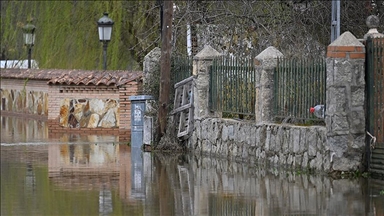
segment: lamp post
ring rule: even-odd
[[[98,23],[98,27],[99,39],[102,43],[103,41],[103,67],[105,71],[107,67],[107,45],[111,38],[112,28],[112,27],[114,23],[108,16],[108,13],[105,12],[103,17],[100,18],[97,23]]]
[[[31,21],[27,21],[29,22],[24,26],[23,27],[23,31],[24,45],[26,45],[28,49],[28,69],[32,68],[31,67],[31,51],[35,41],[35,31],[36,27],[32,24],[31,25]]]

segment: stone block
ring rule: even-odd
[[[292,154],[288,154],[287,162],[286,162],[288,166],[292,166],[293,164],[294,159],[293,158]]]
[[[283,152],[279,152],[278,156],[279,154],[279,160],[280,158],[279,163],[281,165],[286,165],[287,163],[287,157]]]
[[[360,134],[356,134],[355,133],[354,138],[353,142],[352,142],[350,147],[354,149],[356,149],[364,151],[366,145],[365,138],[366,140],[366,135],[364,132]]]
[[[330,158],[331,160],[330,155],[330,151],[325,151],[327,152],[323,152],[323,169],[325,172],[329,172],[331,168],[331,163]]]
[[[99,122],[98,127],[109,128],[116,127],[116,112],[117,108],[112,108],[114,109],[109,109]]]
[[[294,165],[293,163],[294,167],[301,167],[302,163],[302,159],[304,157],[301,155],[295,155],[294,158]]]
[[[300,140],[301,130],[303,129],[299,128],[295,128],[291,130],[291,147],[293,148],[290,150],[294,153],[299,153],[300,149],[300,144],[301,146]]]
[[[284,137],[283,139],[284,134],[284,130],[282,126],[278,126],[277,131],[276,138],[275,147],[275,151],[278,152],[282,152],[283,143]]]
[[[104,104],[103,100],[99,99],[90,99],[89,102],[90,111],[91,113],[95,113],[99,115],[102,115],[105,109],[105,102]]]
[[[322,170],[322,159],[323,159],[321,154],[318,151],[316,154],[316,157],[311,160],[310,159],[309,166],[312,169],[318,170]]]
[[[94,114],[91,114],[87,127],[88,128],[96,128],[98,125],[100,118],[100,116],[96,113],[92,113]]]
[[[304,169],[308,167],[308,154],[309,153],[305,152],[303,154],[301,165],[302,168]]]
[[[271,125],[271,133],[269,145],[269,151],[275,153],[277,152],[276,147],[276,140],[277,128],[274,124],[272,127]]]
[[[253,126],[252,126],[250,130],[250,134],[249,145],[252,146],[256,146],[256,139],[258,128],[259,127]]]
[[[342,60],[334,60],[334,68],[338,68],[334,70],[334,81],[333,85],[336,86],[344,86],[352,83],[352,79],[354,66],[351,61],[344,59]]]
[[[223,142],[227,142],[227,141],[229,137],[228,131],[229,132],[228,126],[227,126],[224,124],[223,123],[222,129],[221,138]]]
[[[350,133],[354,134],[358,134],[365,133],[365,114],[363,110],[361,111],[353,111],[349,112],[348,116],[348,120],[350,131]]]
[[[347,155],[344,155],[340,157],[339,156],[335,156],[333,159],[332,169],[336,171],[351,171],[358,170],[361,163],[360,161],[362,158],[346,156]]]
[[[209,121],[207,120],[205,120],[201,122],[201,138],[204,140],[209,139],[207,138],[211,135],[205,132],[209,130],[208,129]]]
[[[335,153],[335,156],[333,157],[340,157],[346,152],[352,141],[352,139],[351,135],[347,134],[346,135],[330,136],[329,135],[327,141],[329,145],[330,151]]]
[[[326,115],[332,115],[337,113],[344,112],[347,110],[347,95],[346,88],[344,87],[328,87],[326,93],[326,105],[327,103],[326,111]]]
[[[365,90],[364,85],[360,86],[351,86],[351,105],[352,107],[363,106],[365,105]]]
[[[211,152],[212,147],[210,142],[207,140],[203,139],[201,143],[201,148],[202,152],[209,155]]]
[[[335,134],[337,134],[337,132],[341,132],[343,133],[347,131],[349,131],[349,126],[350,128],[347,117],[345,114],[341,114],[339,115],[335,115],[331,116],[331,125],[330,125],[332,133]]]
[[[211,132],[208,138],[210,142],[214,143],[219,139],[221,131],[221,126],[220,122],[217,121],[217,119],[212,119],[211,122],[208,123],[208,130],[206,130]]]
[[[238,142],[242,143],[246,141],[247,137],[247,132],[246,134],[247,127],[244,125],[240,123],[238,123],[237,126],[238,130],[235,133],[235,135],[236,139],[235,137],[236,142]]]
[[[283,153],[287,153],[291,152],[290,147],[290,131],[287,127],[283,127],[283,133],[281,143],[282,141],[282,149]]]
[[[266,131],[266,138],[264,144],[264,149],[265,151],[269,151],[270,149],[270,145],[271,131],[271,127],[269,126],[267,126]]]
[[[201,129],[201,121],[197,120],[195,120],[194,123],[194,133],[192,134],[196,134],[197,138],[200,139],[202,138]]]
[[[235,136],[235,130],[234,125],[229,125],[228,128],[228,136],[229,140],[233,140]]]
[[[353,79],[351,84],[355,86],[365,86],[365,60],[355,60],[353,61],[354,67],[352,72],[353,74]]]

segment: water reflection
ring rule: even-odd
[[[199,157],[192,155],[160,154],[144,152],[137,148],[109,143],[110,138],[68,134],[53,141],[48,139],[38,145],[29,145],[31,139],[22,144],[9,142],[9,140],[18,140],[11,137],[5,142],[1,136],[1,215],[151,215],[375,215],[384,215],[384,196],[380,194],[384,187],[384,181],[370,179],[336,180],[321,176],[309,176],[281,169],[239,163],[207,157]],[[14,127],[6,127],[2,126],[2,133],[10,134],[9,129],[19,133]],[[18,125],[17,121],[10,121],[14,125]],[[43,140],[40,136],[35,140]]]
[[[149,154],[147,153],[143,153],[140,148],[134,147],[132,148],[131,149],[131,197],[134,199],[145,199],[145,186],[144,171],[143,158],[143,154]]]
[[[56,177],[78,175],[90,175],[88,176],[97,175],[119,175],[119,160],[118,162],[119,145],[109,144],[63,144],[59,145],[55,144],[49,144],[48,151],[48,163],[49,177]]]
[[[48,128],[46,122],[29,119],[24,119],[13,117],[6,117],[0,116],[1,122],[1,143],[35,143],[48,140]]]

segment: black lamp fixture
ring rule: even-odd
[[[108,13],[104,12],[104,16],[99,19],[97,23],[98,23],[98,27],[99,39],[102,43],[103,41],[103,56],[104,62],[103,60],[104,70],[106,70],[107,66],[107,45],[111,38],[112,28],[112,27],[114,23],[108,16]]]
[[[31,55],[32,47],[34,46],[35,40],[35,31],[36,27],[32,24],[31,25],[31,21],[27,21],[29,22],[24,26],[23,27],[23,31],[24,45],[27,46],[28,50],[28,67],[30,70],[31,66]]]

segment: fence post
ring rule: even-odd
[[[144,58],[143,66],[144,80],[143,79],[145,87],[146,86],[151,86],[154,84],[149,82],[153,82],[158,79],[160,72],[160,68],[159,64],[161,55],[161,49],[157,47],[156,47],[150,51]],[[154,76],[156,77],[153,79],[150,78]]]
[[[198,119],[206,117],[218,117],[217,114],[210,112],[209,107],[209,68],[212,64],[213,60],[221,56],[221,54],[210,46],[206,45],[193,59],[193,67],[194,83],[193,87],[194,101],[193,103],[194,107],[194,119]]]
[[[277,59],[284,56],[283,54],[273,46],[270,46],[255,57],[256,79],[256,90],[255,115],[256,123],[269,122],[273,120],[273,107],[274,85],[274,71],[277,65]]]
[[[362,168],[363,156],[365,144],[365,72],[365,46],[357,40],[354,35],[349,32],[345,32],[338,38],[328,46],[326,63],[327,69],[326,94],[326,107],[325,118],[327,133],[327,142],[330,152],[330,169],[336,171],[353,171]]]

